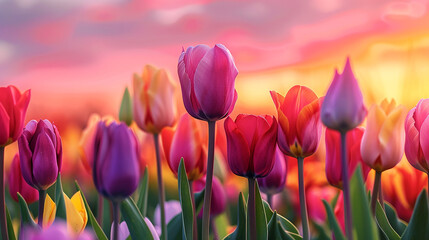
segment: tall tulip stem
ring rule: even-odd
[[[157,168],[157,172],[158,188],[161,216],[162,239],[165,240],[167,239],[167,228],[165,214],[165,198],[164,185],[162,175],[162,169],[160,153],[159,144],[159,136],[158,134],[154,134],[154,141],[156,156]]]
[[[120,214],[119,202],[115,201],[112,201],[113,209],[113,236],[111,236],[111,239],[114,240],[118,240],[118,232],[119,228]]]
[[[103,219],[103,198],[101,194],[99,192],[98,197],[98,203],[97,218],[97,222],[100,224],[98,225],[102,225]]]
[[[380,190],[381,174],[381,172],[377,171],[375,171],[375,176],[373,188],[371,200],[370,206],[371,204],[371,209],[373,216],[375,216],[376,210],[376,206],[377,198],[379,194]]]
[[[343,192],[344,199],[345,219],[345,225],[346,235],[348,240],[352,240],[353,239],[352,232],[352,222],[351,209],[350,196],[349,183],[348,168],[348,164],[346,150],[346,136],[347,132],[346,131],[342,131],[340,132],[341,136],[341,154],[342,170]]]
[[[0,146],[0,182],[1,180],[0,187],[1,187],[0,192],[1,196],[0,197],[0,202],[1,206],[0,207],[1,229],[2,239],[4,239],[9,240],[8,236],[6,218],[6,213],[5,194],[4,174],[4,146]]]
[[[197,216],[198,214],[196,210],[195,199],[195,194],[193,188],[193,181],[189,181],[190,188],[191,192],[191,196],[192,206],[194,212],[193,217],[193,238],[194,240],[198,240]]]
[[[256,240],[257,238],[256,220],[255,203],[255,179],[251,177],[249,177],[248,180],[249,195],[248,196],[248,212],[250,224],[249,226],[250,228],[250,235],[249,239],[252,240]]]
[[[43,217],[44,209],[46,194],[46,190],[39,190],[39,207],[38,224],[42,229],[43,227]]]
[[[306,202],[306,198],[304,180],[304,169],[303,162],[304,164],[304,159],[303,157],[299,157],[297,158],[298,164],[298,168],[299,188],[299,196],[300,202],[301,216],[303,232],[303,240],[308,240],[310,239],[310,235],[308,217]]]
[[[204,199],[203,211],[202,228],[202,240],[208,240],[209,238],[210,211],[212,191],[213,170],[214,164],[214,155],[215,139],[215,135],[216,121],[208,121],[209,142],[208,143],[208,157],[207,168],[206,181]]]

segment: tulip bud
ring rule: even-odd
[[[363,102],[363,97],[356,79],[352,71],[349,58],[348,58],[342,74],[335,73],[335,75],[322,104],[321,111],[321,118],[323,123],[329,128],[343,132],[348,131],[358,126],[365,118],[367,111]]]
[[[429,173],[429,106],[429,99],[421,99],[418,103],[416,107],[412,108],[408,113],[406,117],[405,124],[405,154],[410,164],[417,169],[426,173]]]
[[[163,69],[159,69],[151,65],[146,65],[141,76],[135,74],[133,83],[134,97],[133,95],[134,119],[137,124],[143,131],[153,133],[155,134],[160,132],[164,127],[171,126],[176,122],[176,111],[174,93],[175,86],[171,79],[170,75]]]
[[[178,66],[178,73],[182,90],[182,95],[184,104],[187,111],[192,117],[202,120],[209,121],[215,121],[226,117],[232,112],[237,98],[237,93],[234,87],[236,78],[238,71],[235,65],[232,55],[226,47],[220,44],[216,44],[212,49],[206,45],[198,45],[195,47],[190,47],[180,55]]]
[[[139,170],[138,152],[137,141],[131,130],[123,123],[118,124],[114,122],[107,126],[105,122],[100,122],[97,127],[94,143],[93,181],[97,189],[102,195],[111,200],[121,200],[131,195],[137,188],[140,175]]]
[[[281,192],[284,188],[286,182],[287,170],[287,163],[283,154],[279,148],[277,146],[275,156],[274,165],[272,170],[266,177],[260,178],[258,180],[259,187],[262,192],[272,195]]]
[[[121,122],[125,122],[129,127],[132,123],[133,119],[133,114],[132,103],[130,94],[127,87],[126,87],[123,95],[119,112],[119,119]]]
[[[26,182],[31,186],[39,190],[45,190],[51,186],[56,180],[59,172],[60,172],[62,163],[62,145],[60,136],[56,126],[51,123],[47,120],[41,120],[38,122],[32,119],[26,126],[21,136],[18,141],[20,159],[22,174]]]
[[[275,118],[269,115],[261,116],[239,114],[234,122],[230,117],[226,119],[224,124],[227,138],[228,164],[233,173],[237,175],[249,178],[257,178],[267,176],[272,170],[274,163],[274,156],[276,147],[277,135],[277,122]]]
[[[30,90],[28,90],[22,94],[15,86],[9,86],[7,87],[0,87],[0,146],[5,146],[17,140],[21,134],[24,124],[25,117],[28,106],[30,99],[31,94]]]
[[[17,153],[13,158],[10,170],[9,179],[9,191],[12,198],[17,202],[18,202],[17,192],[18,193],[20,193],[27,203],[30,204],[38,200],[39,199],[38,192],[36,189],[27,184],[22,175],[21,171],[19,155]]]
[[[167,128],[162,131],[162,140],[166,158],[171,171],[177,176],[178,172],[178,168],[181,158],[183,158],[188,178],[191,181],[199,179],[206,171],[206,160],[207,156],[206,149],[203,143],[202,135],[200,127],[195,119],[191,118],[188,114],[184,114],[180,119],[175,132],[172,128]]]
[[[296,157],[306,157],[312,155],[317,149],[320,139],[322,129],[322,125],[320,121],[320,100],[311,89],[298,85],[291,88],[288,92],[285,97],[271,90],[271,95],[277,109],[279,125],[278,132],[278,144],[283,153],[289,156]]]
[[[385,98],[380,105],[373,105],[369,112],[367,120],[367,129],[362,137],[361,152],[363,161],[369,166],[379,172],[381,172],[394,167],[402,158],[404,151],[405,136],[404,129],[404,122],[406,115],[406,109],[402,105],[396,106],[396,102],[393,100],[389,103]]]
[[[210,210],[211,216],[215,217],[215,216],[219,215],[225,211],[227,198],[226,197],[226,192],[218,178],[215,176],[213,177],[212,194],[212,199],[210,207]],[[202,191],[205,187],[206,182],[206,178],[205,177],[201,179],[193,182],[193,190],[196,192]],[[203,209],[202,207],[198,216],[202,218]]]
[[[332,185],[338,188],[342,189],[342,175],[341,171],[342,167],[341,159],[340,138],[340,133],[337,131],[329,129],[326,129],[325,137],[326,151],[326,165],[325,169],[328,182]],[[364,180],[366,180],[368,174],[370,169],[363,161],[361,155],[361,140],[365,130],[359,127],[348,132],[346,137],[347,147],[346,151],[348,163],[348,169],[349,177],[351,177],[355,170],[360,163]]]
[[[64,193],[63,192],[65,204],[67,217],[67,223],[69,231],[70,232],[77,234],[81,233],[84,230],[88,220],[88,217],[81,193],[80,190],[73,195],[71,199]]]

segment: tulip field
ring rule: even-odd
[[[263,240],[406,240],[429,239],[429,94],[427,82],[429,4],[425,1],[382,1],[365,5],[330,0],[310,1],[308,5],[270,0],[266,3],[188,0],[183,3],[157,2],[113,1],[86,3],[79,1],[57,3],[19,0],[0,4],[0,30],[0,48],[0,239],[5,240]]]

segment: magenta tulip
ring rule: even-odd
[[[321,111],[321,118],[323,123],[329,128],[339,131],[348,131],[358,126],[364,119],[367,113],[367,110],[364,105],[363,101],[363,97],[357,81],[352,71],[349,58],[347,61],[342,74],[335,73],[335,75],[322,104]]]
[[[21,136],[18,141],[20,160],[23,177],[29,185],[39,190],[45,190],[55,182],[62,165],[62,142],[58,131],[55,125],[46,120],[41,120],[38,122],[32,119],[26,126]]]
[[[272,195],[276,194],[280,192],[284,189],[286,181],[287,173],[287,163],[284,155],[279,148],[276,148],[276,149],[274,164],[272,171],[265,177],[261,178],[258,179],[260,190],[268,195]]]
[[[213,181],[212,195],[213,197],[211,203],[211,207],[210,212],[213,217],[217,216],[224,212],[226,207],[226,193],[224,188],[222,184],[217,177],[214,176]],[[193,190],[196,192],[202,191],[204,189],[206,180],[205,177],[203,178],[193,182]],[[197,216],[202,217],[203,209],[201,209],[199,215]]]
[[[234,87],[236,78],[238,71],[235,65],[232,55],[226,47],[220,44],[216,44],[213,48],[203,45],[198,45],[195,47],[190,47],[180,55],[178,66],[178,73],[182,90],[182,95],[184,104],[187,111],[193,117],[201,120],[212,121],[220,120],[230,114],[234,107],[237,98],[237,94]]]
[[[277,135],[277,120],[272,116],[260,116],[239,114],[234,122],[229,116],[225,121],[225,129],[227,137],[228,159],[228,163],[233,173],[237,175],[249,178],[257,178],[267,176],[272,170],[274,163],[274,156],[276,147]]]
[[[13,159],[12,162],[9,175],[9,191],[12,198],[17,202],[18,202],[18,198],[17,193],[20,193],[24,199],[28,204],[30,204],[38,200],[38,191],[34,188],[27,184],[22,175],[21,170],[20,163],[20,159],[18,154],[16,154]]]

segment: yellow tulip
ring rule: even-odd
[[[54,201],[52,200],[48,194],[46,194],[45,203],[44,202],[43,220],[43,228],[46,228],[50,226],[53,222],[55,218],[56,212],[56,205]]]
[[[84,204],[80,190],[73,195],[71,199],[64,193],[64,197],[66,210],[67,220],[67,225],[70,232],[79,233],[83,231],[87,223],[88,219],[87,213]]]

